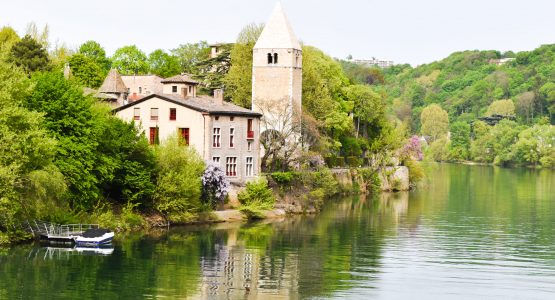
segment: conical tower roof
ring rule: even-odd
[[[271,15],[254,47],[256,49],[269,49],[273,48],[278,49],[296,49],[301,50],[301,46],[284,12],[280,1],[278,1]]]
[[[119,73],[116,69],[111,69],[108,74],[98,91],[100,93],[125,93],[127,92],[127,88],[122,79]]]

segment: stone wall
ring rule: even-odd
[[[410,189],[409,180],[409,172],[407,166],[399,166],[395,167],[387,167],[379,171],[379,176],[381,183],[381,191],[407,191]],[[344,190],[351,190],[356,183],[360,188],[361,192],[366,192],[367,190],[366,184],[361,176],[356,169],[331,169],[334,176]]]

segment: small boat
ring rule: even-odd
[[[114,233],[108,229],[98,228],[94,229],[89,229],[85,231],[74,239],[77,246],[82,246],[95,247],[103,245],[110,244],[114,236]]]

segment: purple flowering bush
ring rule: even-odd
[[[413,135],[404,146],[400,151],[399,155],[401,159],[401,160],[412,159],[420,161],[423,159],[423,154],[419,136]]]
[[[202,190],[202,199],[203,203],[211,209],[215,209],[218,205],[223,206],[226,197],[230,190],[230,181],[226,178],[225,173],[221,167],[211,162],[210,161],[207,165],[202,177],[201,177],[203,189]]]

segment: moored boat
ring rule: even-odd
[[[110,244],[114,236],[114,233],[108,229],[98,228],[92,229],[87,230],[82,234],[74,239],[76,244],[79,246],[85,246],[94,247],[102,245]]]

